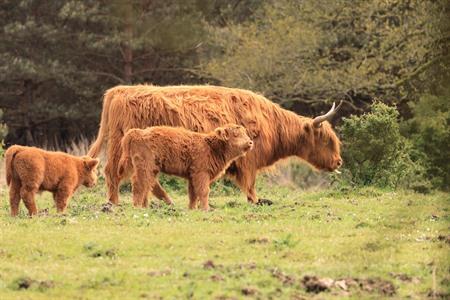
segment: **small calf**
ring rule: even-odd
[[[132,183],[133,191],[133,202],[135,207],[148,207],[147,195],[150,190],[158,198],[164,200],[168,205],[173,202],[159,184],[157,176],[160,171],[185,178],[189,181],[189,209],[195,209],[200,201],[201,209],[209,210],[208,200],[210,188],[210,184],[224,173],[226,169],[233,161],[242,156],[252,149],[253,144],[244,127],[230,123],[207,134],[194,132],[178,127],[155,126],[144,129],[132,129],[128,131],[121,141],[122,153],[118,168],[119,176],[123,177],[133,169]]]
[[[86,156],[81,158],[60,152],[52,152],[43,150],[33,147],[29,147],[14,145],[9,148],[5,154],[6,175],[7,183],[10,189],[10,196],[11,216],[17,216],[19,209],[20,200],[22,198],[30,216],[37,214],[37,209],[35,201],[35,196],[38,191],[48,191],[52,192],[58,213],[63,213],[68,203],[69,198],[80,185],[91,187],[95,185],[97,180],[96,169],[99,161]]]

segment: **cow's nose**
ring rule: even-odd
[[[249,146],[253,146],[253,141],[249,141],[248,144]]]
[[[342,159],[338,159],[337,164],[337,166],[338,168],[342,166],[343,162],[343,160]]]

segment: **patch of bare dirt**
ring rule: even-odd
[[[392,277],[397,279],[403,282],[412,283],[416,284],[420,283],[420,279],[417,277],[412,277],[406,274],[402,273],[390,273],[390,274]]]
[[[210,277],[211,280],[216,282],[220,281],[224,281],[224,279],[222,275],[218,274],[215,274]]]
[[[237,300],[237,298],[224,295],[222,295],[215,298],[217,300]]]
[[[203,268],[206,269],[214,269],[219,266],[217,265],[211,260],[208,260],[203,263]]]
[[[283,285],[290,286],[295,284],[297,280],[296,279],[294,276],[287,274],[278,269],[274,268],[276,269],[272,269],[271,272],[272,276],[278,279]]]
[[[441,299],[446,300],[450,299],[450,293],[443,292],[433,291],[430,290],[427,294],[427,297],[433,299]]]
[[[38,281],[40,280],[35,280],[29,277],[22,277],[15,279],[11,286],[12,289],[17,290],[24,290],[32,288],[35,289],[35,288],[39,290],[44,290],[55,287],[54,286],[54,282],[50,280]]]
[[[335,290],[337,289],[344,292],[348,292],[352,289],[359,289],[371,293],[377,293],[381,295],[388,296],[392,296],[396,294],[396,289],[392,282],[378,278],[369,278],[365,279],[355,278],[349,278],[334,280],[330,278],[322,278],[315,276],[304,276],[301,282],[308,293],[318,293],[322,292]]]
[[[437,237],[438,241],[445,242],[445,243],[450,245],[450,235],[440,235]]]
[[[158,270],[153,270],[147,273],[148,276],[154,277],[158,277],[170,275],[172,272],[170,268],[166,268],[168,269]]]
[[[325,291],[329,291],[333,285],[334,281],[333,279],[329,278],[320,278],[316,276],[311,276],[305,275],[302,280],[302,283],[308,293],[317,293],[315,294]]]
[[[252,238],[247,240],[248,243],[251,244],[265,244],[269,242],[269,239],[265,237],[261,237],[259,238]]]
[[[252,262],[248,263],[243,263],[238,265],[237,267],[242,270],[244,269],[251,270],[256,269],[257,266],[256,263]]]
[[[358,282],[361,289],[368,292],[377,292],[382,295],[391,296],[395,295],[396,291],[396,289],[392,282],[385,280],[377,278],[369,278],[367,279],[357,279],[357,283]]]
[[[245,287],[241,289],[241,293],[246,296],[252,296],[257,294],[258,292],[258,290],[256,288],[252,287]]]

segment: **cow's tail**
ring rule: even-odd
[[[16,154],[22,150],[21,146],[14,145],[7,149],[5,153],[5,160],[6,180],[8,186],[9,186],[12,180],[13,174],[13,161]]]
[[[100,125],[97,138],[90,148],[88,152],[88,156],[94,158],[98,157],[102,150],[104,145],[107,143],[109,132],[108,126],[110,106],[114,95],[114,90],[110,89],[111,90],[106,91],[103,99],[103,105],[101,117]]]
[[[131,144],[136,135],[137,134],[135,129],[130,129],[122,139],[121,141],[121,145],[122,151],[118,166],[118,176],[122,178],[126,170],[128,170],[131,166]]]

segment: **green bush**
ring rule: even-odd
[[[422,155],[422,157],[426,164],[426,174],[434,186],[448,191],[450,184],[450,97],[450,90],[443,96],[423,95],[417,103],[411,104],[411,108],[415,116],[406,123],[406,128],[416,148]]]
[[[423,178],[423,168],[419,160],[414,162],[413,157],[419,157],[419,155],[415,155],[413,146],[406,138],[401,135],[400,128],[398,120],[399,114],[395,107],[388,106],[380,102],[377,102],[372,105],[371,112],[358,116],[353,116],[344,119],[342,124],[339,129],[343,142],[343,153],[344,165],[348,172],[351,182],[357,185],[375,185],[380,187],[395,188],[400,186],[418,188],[425,188],[427,183]]]

